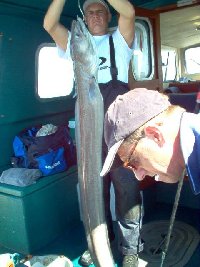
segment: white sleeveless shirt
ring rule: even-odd
[[[133,53],[133,49],[134,45],[130,49],[120,32],[118,28],[112,33],[115,51],[115,58],[116,64],[118,71],[118,80],[122,81],[123,82],[128,83],[128,74],[129,64]],[[98,82],[101,83],[105,83],[109,82],[112,78],[110,72],[110,51],[109,38],[109,34],[105,34],[107,35],[97,36],[93,36],[97,47],[97,52],[99,59]],[[58,48],[58,52],[61,57],[69,59],[71,57],[70,52],[70,48],[68,44],[68,47],[66,51],[63,51],[59,46]],[[70,41],[71,35],[69,31],[68,42],[69,45]]]

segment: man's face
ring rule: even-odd
[[[138,180],[143,180],[147,175],[154,177],[157,181],[161,181],[167,183],[174,183],[178,182],[182,174],[184,167],[182,163],[182,157],[181,160],[175,152],[175,146],[173,142],[167,141],[162,142],[162,144],[149,137],[145,137],[141,139],[136,145],[130,145],[128,149],[122,147],[118,150],[118,154],[121,159],[124,163],[124,166],[132,170]]]
[[[110,18],[110,16],[106,8],[102,5],[98,3],[95,3],[88,6],[85,12],[85,20],[89,30],[92,35],[100,36],[105,34],[107,33],[108,25]]]

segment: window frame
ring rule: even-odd
[[[42,48],[47,47],[55,47],[57,50],[57,47],[55,43],[51,42],[52,43],[43,43],[39,45],[36,51],[35,58],[35,94],[37,99],[42,102],[49,102],[58,100],[62,100],[71,97],[73,95],[74,95],[75,88],[74,87],[74,77],[73,75],[72,88],[70,93],[63,96],[45,97],[40,97],[38,90],[38,79],[39,61],[39,55]]]
[[[171,47],[163,45],[161,47],[161,61],[162,59],[162,51],[171,52],[173,52],[175,56],[174,58],[175,60],[174,64],[175,72],[174,79],[169,79],[164,80],[165,76],[164,78],[163,67],[166,67],[166,72],[169,65],[168,66],[163,65],[163,60],[162,63],[162,73],[163,77],[162,81],[165,83],[169,82],[176,81],[179,77],[180,76],[179,69],[178,65],[179,59],[178,49],[176,48]]]
[[[200,71],[198,72],[196,72],[192,73],[188,72],[186,60],[186,51],[190,49],[199,48],[200,51],[200,45],[198,44],[199,45],[190,46],[186,48],[185,47],[183,51],[184,59],[184,63],[185,73],[189,75],[196,75],[200,73]]]
[[[136,27],[138,27],[142,29],[145,29],[144,22],[148,27],[148,32],[145,32],[146,35],[149,36],[148,44],[149,50],[149,64],[150,62],[149,71],[150,72],[148,76],[149,77],[144,77],[138,78],[134,70],[134,58],[133,60],[134,55],[132,56],[131,63],[131,68],[132,74],[135,80],[138,81],[142,81],[151,80],[154,78],[155,72],[155,66],[154,51],[153,44],[154,46],[153,31],[152,25],[148,17],[138,16],[136,16],[135,25],[135,30],[136,32]],[[142,21],[143,21],[143,23],[139,22]]]

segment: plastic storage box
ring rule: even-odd
[[[4,184],[0,185],[0,245],[16,252],[24,254],[30,254],[51,242],[64,231],[68,230],[70,231],[76,222],[80,220],[76,186],[77,182],[77,173],[76,168],[72,167],[67,172],[63,172],[55,175],[43,177],[35,184],[25,187],[18,187]]]

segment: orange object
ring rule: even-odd
[[[9,262],[7,262],[5,267],[15,267],[13,262],[10,258],[10,260],[7,261]]]

